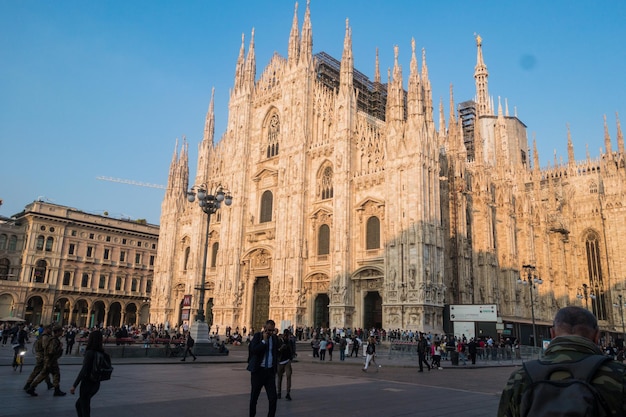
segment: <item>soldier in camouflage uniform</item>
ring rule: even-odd
[[[546,351],[542,361],[550,363],[560,363],[578,361],[589,355],[602,355],[603,353],[598,346],[600,333],[595,316],[586,309],[570,306],[557,311],[551,331],[552,340],[549,347]],[[607,403],[614,416],[626,416],[626,367],[621,363],[607,360],[597,371],[591,382]],[[498,417],[519,417],[522,398],[525,392],[529,387],[529,378],[523,368],[512,373],[502,393],[498,411]],[[570,376],[567,372],[557,372],[552,373],[551,379],[561,379]]]
[[[41,372],[43,370],[44,364],[45,348],[51,336],[52,326],[46,326],[43,331],[39,336],[34,345],[34,347],[36,358],[36,363],[34,368],[27,380],[25,385],[23,389],[28,390],[31,384],[34,380]],[[45,379],[49,390],[54,387],[47,374]]]
[[[63,331],[62,327],[57,325],[52,329],[52,336],[49,340],[45,348],[44,359],[44,365],[41,372],[26,391],[26,392],[32,396],[37,396],[35,389],[38,384],[46,378],[48,374],[53,374],[53,384],[55,389],[54,396],[63,396],[67,394],[60,390],[60,371],[58,363],[58,359],[63,355],[63,348],[60,339],[59,339]]]

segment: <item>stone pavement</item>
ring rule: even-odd
[[[413,358],[390,358],[382,352],[378,356],[379,369],[362,372],[363,358],[347,358],[345,362],[340,362],[335,352],[332,362],[313,359],[308,345],[298,344],[299,358],[293,365],[294,372],[292,393],[293,401],[279,400],[277,416],[309,416],[322,414],[326,417],[369,416],[482,416],[495,414],[501,390],[508,376],[515,369],[515,364],[480,363],[475,366],[452,367],[444,361],[442,370],[420,373],[416,373],[417,361]],[[230,416],[247,416],[250,381],[249,373],[245,369],[247,346],[231,347],[231,355],[224,357],[198,357],[197,361],[180,362],[180,358],[115,358],[113,364],[115,368],[112,380],[103,382],[100,390],[92,402],[92,416],[136,417],[140,416],[161,417],[175,416],[196,417],[211,415]],[[0,348],[0,414],[1,416],[19,417],[45,414],[53,416],[73,416],[75,397],[69,394],[64,397],[55,397],[41,385],[37,388],[38,397],[30,397],[21,389],[32,368],[33,358],[29,350],[22,375],[11,368],[11,348],[7,346]],[[68,390],[79,370],[82,358],[77,356],[65,357],[61,358],[61,386],[64,391]],[[267,400],[263,392],[259,400],[258,417],[267,414]]]

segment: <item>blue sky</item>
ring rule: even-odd
[[[38,198],[83,210],[118,217],[143,218],[158,225],[163,190],[96,180],[99,175],[165,185],[176,138],[188,137],[192,179],[195,174],[197,144],[201,141],[212,86],[216,91],[216,136],[220,138],[226,126],[227,105],[242,33],[246,35],[246,48],[254,27],[258,76],[275,52],[286,56],[295,1],[163,1],[159,0],[47,1],[0,0],[0,200],[0,215],[9,216],[22,210],[25,205]],[[619,112],[626,130],[626,50],[626,2],[620,0],[599,2],[545,1],[351,1],[311,0],[314,52],[325,51],[340,60],[347,17],[351,21],[355,67],[373,79],[376,47],[380,49],[381,72],[386,82],[387,68],[393,65],[393,47],[398,44],[405,83],[409,72],[411,38],[415,38],[418,49],[425,48],[435,103],[442,97],[448,112],[449,84],[453,84],[456,103],[475,97],[473,73],[476,60],[474,33],[480,33],[489,74],[489,91],[496,101],[499,95],[528,127],[529,145],[536,134],[542,167],[554,161],[554,150],[566,160],[567,123],[571,129],[577,159],[585,159],[587,144],[592,158],[598,157],[603,143],[603,114],[607,116],[610,133],[616,150],[615,112]],[[307,2],[301,0],[298,12],[300,29]]]

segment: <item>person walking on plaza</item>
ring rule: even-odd
[[[291,335],[289,330],[285,329],[282,335],[278,337],[279,342],[278,355],[277,378],[277,398],[281,399],[282,383],[283,375],[286,375],[286,393],[285,400],[292,400],[290,393],[291,389],[291,384],[292,368],[291,363],[294,357],[295,351],[295,341]]]
[[[249,417],[256,417],[256,407],[261,390],[265,388],[269,403],[268,417],[274,417],[276,413],[277,401],[276,378],[276,373],[278,361],[278,348],[279,342],[275,332],[275,322],[272,320],[268,320],[265,325],[263,331],[255,333],[249,347],[249,354],[247,370],[251,372],[251,391],[249,407]]]
[[[469,344],[468,342],[467,348],[472,365],[476,364],[476,358],[477,354],[478,346],[474,338],[471,338]]]
[[[75,342],[76,334],[76,332],[73,327],[70,327],[67,331],[65,335],[66,344],[65,355],[70,355],[72,352],[73,346]]]
[[[347,344],[346,335],[342,336],[339,343],[339,347],[340,361],[344,361],[345,360]]]
[[[364,367],[362,370],[366,373],[371,361],[375,366],[378,373],[378,367],[381,367],[376,364],[374,357],[375,359],[376,351],[376,341],[375,339],[372,335],[368,340],[368,344],[366,348],[366,357]]]
[[[33,370],[29,376],[27,380],[23,389],[28,390],[31,384],[34,380],[42,371],[44,367],[45,349],[49,340],[51,336],[51,326],[46,326],[35,342],[34,345],[35,358],[36,362]],[[52,383],[48,374],[45,379],[48,389],[52,389],[54,386]]]
[[[538,381],[532,379],[527,370],[535,371],[535,367],[547,369],[555,365],[559,368],[547,376],[547,380],[557,380],[561,391],[566,388],[565,378],[574,377],[574,373],[568,370],[584,369],[584,364],[596,358],[598,363],[586,377],[587,381],[601,398],[612,416],[626,416],[626,368],[624,364],[603,357],[603,353],[598,346],[600,331],[596,318],[589,310],[579,307],[569,306],[561,309],[557,312],[550,330],[552,340],[541,361],[529,361],[520,369],[511,374],[501,395],[497,417],[520,417],[523,412],[533,413],[532,408],[528,409],[524,400],[527,393],[537,394]],[[569,405],[575,406],[579,410],[582,396],[565,398],[560,402],[557,395],[545,399],[541,404],[543,411],[551,405],[559,410],[557,415],[567,415],[565,408]],[[577,384],[569,384],[569,387],[586,385],[585,380],[578,378]],[[541,400],[536,394],[533,399]]]
[[[12,363],[14,370],[16,370],[18,366],[17,359],[21,353],[27,351],[25,346],[28,341],[28,332],[24,328],[24,324],[20,324],[16,329],[14,334],[13,334],[11,343],[14,350],[13,362]]]
[[[423,372],[423,365],[425,364],[430,372],[431,367],[426,359],[426,352],[428,348],[428,344],[426,338],[421,332],[420,334],[417,347],[419,366],[419,372]]]
[[[44,380],[50,373],[53,376],[54,396],[63,396],[67,394],[60,390],[60,371],[58,363],[58,359],[63,355],[63,348],[60,340],[63,330],[61,326],[55,325],[52,331],[52,336],[49,340],[45,348],[44,359],[44,365],[42,370],[29,387],[26,392],[32,396],[37,396],[35,390],[38,384]]]
[[[183,357],[180,361],[185,361],[188,353],[193,357],[194,362],[197,358],[193,352],[192,349],[195,343],[194,339],[192,337],[188,331],[185,345],[185,349]]]
[[[357,337],[353,337],[352,340],[352,349],[349,355],[349,357],[352,357],[353,353],[358,359],[359,355],[359,349],[361,345],[361,342],[359,338]]]
[[[320,361],[325,361],[327,347],[327,343],[326,339],[322,336],[322,338],[319,343],[319,357]]]
[[[79,396],[75,404],[78,417],[90,417],[90,405],[92,397],[97,393],[100,387],[100,381],[93,381],[90,377],[93,367],[93,363],[96,358],[96,352],[100,352],[104,354],[103,343],[103,337],[101,332],[97,330],[89,334],[84,356],[82,367],[73,384],[69,391],[74,396],[76,388],[80,386]]]

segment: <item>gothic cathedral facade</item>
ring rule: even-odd
[[[413,329],[442,334],[446,304],[495,304],[504,323],[529,323],[532,304],[539,323],[548,324],[559,306],[588,302],[606,332],[621,331],[620,312],[612,303],[624,290],[626,268],[620,236],[626,233],[624,143],[618,119],[618,150],[613,152],[605,120],[605,150],[599,158],[575,161],[571,137],[568,144],[568,160],[540,170],[536,145],[530,153],[525,125],[488,94],[488,72],[482,54],[482,40],[477,36],[476,98],[455,104],[451,88],[448,121],[441,103],[435,110],[424,51],[419,63],[414,41],[406,91],[395,47],[395,64],[382,84],[377,55],[373,82],[353,67],[352,34],[347,21],[341,61],[321,52],[314,55],[309,5],[300,31],[296,6],[286,58],[276,54],[257,78],[253,31],[246,54],[243,39],[230,97],[227,129],[219,141],[215,141],[213,98],[210,105],[198,157],[196,179],[190,184],[187,145],[175,150],[161,216],[161,226],[151,305],[151,321],[156,323],[192,321],[204,276],[207,321],[217,327],[259,327],[268,318],[293,326],[370,327]],[[222,208],[208,219],[197,203],[187,202],[186,191],[193,186],[214,190],[221,185],[233,193],[233,206]],[[520,284],[532,275],[544,278],[536,293]]]

